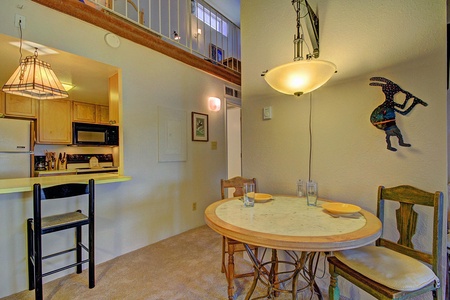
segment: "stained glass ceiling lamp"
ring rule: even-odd
[[[3,87],[2,90],[6,93],[14,94],[37,99],[56,99],[68,97],[68,94],[51,68],[51,65],[38,59],[38,49],[36,48],[33,56],[27,56],[24,60],[20,59],[20,65]],[[20,44],[22,44],[22,29],[19,21],[19,26],[21,34],[20,40]],[[20,54],[22,49],[20,48]]]
[[[292,4],[297,14],[297,31],[294,37],[294,62],[288,63],[274,68],[268,71],[263,72],[264,80],[274,89],[285,94],[299,96],[312,91],[320,87],[328,81],[337,70],[336,65],[328,61],[318,60],[319,54],[319,20],[306,0],[292,0]],[[301,5],[305,5],[307,10],[305,17],[307,18],[307,27],[313,49],[313,54],[310,53],[306,55],[306,59],[303,58],[303,45],[304,41],[303,34],[303,29],[301,25]]]

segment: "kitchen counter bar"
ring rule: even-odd
[[[26,178],[4,179],[0,179],[0,194],[4,194],[20,192],[28,192],[33,190],[33,185],[36,183],[40,183],[43,187],[48,186],[56,185],[66,183],[87,183],[90,178],[94,179],[96,184],[104,184],[111,183],[128,181],[133,178],[130,176],[125,176],[113,174],[88,174],[84,175],[69,175],[59,176],[37,177]]]

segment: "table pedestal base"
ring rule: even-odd
[[[281,293],[288,293],[292,294],[292,299],[296,300],[298,293],[309,290],[311,294],[311,299],[315,294],[321,300],[323,299],[321,292],[315,281],[317,268],[321,252],[299,252],[283,250],[291,260],[278,260],[277,249],[271,249],[271,259],[265,262],[264,259],[267,249],[263,251],[260,259],[256,257],[247,244],[244,245],[253,265],[255,275],[251,286],[244,300],[250,300],[258,282],[262,283],[267,289],[267,293],[263,296],[251,299],[254,300],[267,298],[272,299],[276,297]],[[279,271],[280,264],[287,266],[287,270]],[[299,286],[301,278],[306,283]]]

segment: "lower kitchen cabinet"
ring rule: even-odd
[[[37,144],[64,144],[66,145],[71,144],[72,133],[71,122],[71,112],[72,102],[69,100],[47,100],[39,101],[38,131],[38,135]]]

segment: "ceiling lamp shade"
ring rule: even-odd
[[[285,94],[299,96],[303,94],[308,93],[320,87],[328,81],[336,71],[336,66],[331,62],[319,60],[314,60],[301,60],[279,66],[272,69],[265,73],[264,77],[267,83],[274,89]]]
[[[327,82],[337,70],[336,65],[330,62],[314,59],[319,57],[319,20],[318,18],[306,0],[291,0],[292,4],[296,12],[297,18],[297,31],[294,37],[294,62],[285,64],[274,68],[268,71],[263,72],[262,75],[266,81],[271,87],[279,92],[290,95],[300,96],[315,90]],[[308,53],[305,60],[303,57],[303,44],[304,40],[301,22],[302,17],[300,12],[301,4],[307,8],[307,12],[303,17],[307,17],[307,27],[313,49],[313,53]]]
[[[37,49],[33,56],[28,56],[20,62],[19,66],[10,78],[5,84],[2,89],[5,93],[7,93],[19,95],[37,99],[56,99],[68,97],[68,94],[51,68],[50,64],[37,59]]]

